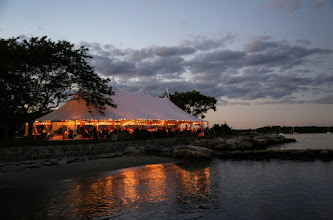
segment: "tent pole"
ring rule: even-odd
[[[96,133],[97,136],[97,139],[99,139],[99,120],[97,120],[97,127],[96,131],[97,135]]]
[[[209,136],[209,122],[207,122],[207,133]]]
[[[52,120],[50,127],[50,139],[52,140],[54,135],[53,130],[53,122]]]

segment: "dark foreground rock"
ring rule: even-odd
[[[177,146],[173,148],[173,151],[172,156],[176,158],[194,159],[207,160],[211,160],[213,157],[214,151],[208,148],[203,147],[199,147],[190,145],[180,145],[182,146]]]
[[[297,141],[294,139],[289,139],[281,135],[274,134],[272,135],[251,135],[228,138],[201,139],[196,139],[191,142],[192,145],[209,148],[218,151],[229,151],[242,150],[240,151],[249,150],[266,150],[269,146],[288,143]]]
[[[251,136],[244,136],[228,138],[200,139],[165,139],[141,141],[122,142],[118,142],[94,144],[82,144],[58,146],[20,147],[0,148],[0,163],[6,163],[23,161],[44,160],[42,165],[49,166],[57,165],[59,163],[57,158],[68,158],[63,160],[67,164],[95,159],[117,157],[125,155],[147,155],[188,159],[195,160],[210,160],[213,158],[242,160],[260,160],[281,159],[304,160],[333,160],[333,151],[329,150],[267,150],[268,147],[275,144],[281,144],[295,141],[295,139],[288,139],[283,136],[277,135],[253,135]]]
[[[82,157],[86,156],[95,158],[100,156],[97,155],[108,154],[118,152],[122,152],[127,155],[140,155],[144,154],[160,156],[171,156],[172,152],[172,146],[183,145],[181,144],[187,143],[187,139],[158,139],[156,140],[135,141],[121,142],[99,143],[91,144],[93,143],[86,144],[82,140],[82,144],[64,145],[38,146],[18,147],[0,148],[0,163],[7,162],[14,162],[30,160],[47,159],[55,158],[72,157]]]

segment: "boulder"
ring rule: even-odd
[[[134,154],[134,155],[142,153],[140,152],[141,151],[135,148],[137,147],[131,147],[133,146],[129,147],[126,147],[124,150],[124,154]]]
[[[253,148],[253,143],[252,143],[248,141],[243,141],[238,144],[238,148],[242,150],[248,150]]]
[[[222,138],[215,138],[215,143],[218,145],[225,142],[226,141]]]
[[[237,148],[237,147],[239,143],[240,142],[236,139],[228,139],[226,142],[227,147],[232,148]]]
[[[218,151],[225,150],[227,149],[227,146],[225,144],[221,143],[219,144],[215,146],[214,145],[214,149]]]
[[[200,147],[189,145],[180,145],[182,146],[178,146],[174,147],[172,154],[173,157],[180,158],[194,159],[211,160],[214,151],[210,149],[202,147]]]

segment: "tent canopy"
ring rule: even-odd
[[[115,95],[111,97],[113,101],[117,106],[117,108],[113,108],[107,105],[104,114],[104,115],[92,107],[92,113],[89,113],[88,108],[84,100],[78,100],[72,99],[54,111],[36,120],[37,121],[54,121],[77,120],[177,120],[181,121],[204,122],[206,121],[195,117],[187,113],[178,107],[166,97],[162,98],[157,98],[148,94],[141,88],[138,92],[126,92],[118,90],[115,91]]]

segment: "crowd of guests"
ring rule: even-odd
[[[48,132],[40,126],[37,130],[39,135],[43,139],[51,139],[56,135],[59,139],[59,135],[62,139],[106,139],[123,138],[127,139],[136,138],[148,138],[153,137],[160,138],[165,137],[188,136],[198,136],[201,132],[201,128],[194,128],[190,129],[190,127],[186,126],[182,128],[176,126],[162,127],[155,126],[153,127],[140,126],[142,127],[117,127],[103,126],[99,126],[98,130],[96,126],[90,125],[88,126],[78,126],[77,131],[74,131],[64,126],[55,131]]]
[[[151,137],[164,137],[183,136],[198,135],[201,133],[201,129],[191,129],[187,126],[182,129],[175,126],[170,128],[162,127],[143,127],[137,128],[129,127],[115,128],[105,127],[101,127],[97,130],[98,129],[94,126],[90,127],[80,127],[78,130],[78,135],[80,135],[80,138],[88,138],[88,139],[92,138],[109,139],[114,135],[122,137],[126,136],[127,137],[145,138],[150,136]]]

